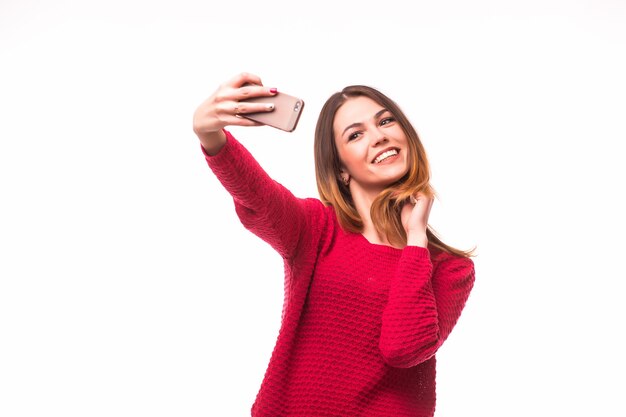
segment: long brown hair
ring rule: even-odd
[[[406,175],[379,194],[372,204],[370,212],[373,223],[378,233],[386,237],[390,244],[398,246],[406,246],[407,236],[401,221],[400,215],[403,204],[413,195],[420,192],[432,197],[436,194],[430,184],[430,168],[425,150],[416,131],[404,113],[395,102],[374,88],[361,85],[346,86],[341,92],[334,93],[325,103],[320,113],[315,130],[314,151],[317,188],[322,202],[333,207],[342,228],[355,233],[362,232],[363,222],[357,211],[348,186],[341,181],[339,175],[341,163],[336,146],[333,124],[336,113],[343,104],[350,99],[363,96],[371,99],[386,109],[395,117],[408,139],[410,168]],[[444,251],[465,257],[472,256],[472,250],[460,250],[443,243],[429,225],[426,232],[429,244]]]

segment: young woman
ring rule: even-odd
[[[280,332],[261,387],[252,408],[252,416],[363,416],[416,417],[435,415],[435,354],[459,319],[474,283],[474,269],[470,253],[445,245],[429,228],[428,219],[433,200],[428,161],[418,135],[399,107],[381,92],[366,86],[350,86],[330,97],[322,109],[316,127],[314,148],[317,185],[321,199],[300,199],[268,176],[252,156],[225,128],[230,125],[256,126],[241,114],[272,110],[271,105],[241,102],[243,98],[279,94],[275,88],[265,88],[258,76],[242,73],[218,88],[194,113],[194,127],[209,166],[234,199],[236,210],[244,226],[270,244],[283,257],[285,268],[285,295]]]

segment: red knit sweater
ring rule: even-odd
[[[262,384],[252,408],[252,417],[325,416],[410,417],[433,416],[435,407],[435,353],[448,336],[460,316],[474,282],[473,261],[434,249],[411,246],[400,249],[369,243],[362,235],[344,231],[339,225],[333,210],[316,199],[300,199],[269,177],[246,149],[227,132],[227,143],[216,156],[204,155],[210,167],[234,199],[236,210],[244,226],[270,244],[283,257],[285,270],[285,295],[280,332]]]

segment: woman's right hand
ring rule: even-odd
[[[229,125],[246,126],[259,126],[262,124],[240,116],[245,113],[266,112],[273,111],[273,105],[243,102],[239,101],[247,98],[265,96],[272,96],[276,94],[277,89],[264,87],[259,77],[249,73],[241,73],[222,85],[206,100],[196,109],[193,119],[193,129],[207,152],[212,155],[217,154],[227,140],[222,129]]]

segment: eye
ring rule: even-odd
[[[381,119],[380,124],[382,126],[392,123],[395,121],[395,118],[391,117],[388,117]]]
[[[357,131],[352,133],[348,136],[348,141],[354,140],[358,138],[361,133],[362,132]]]

